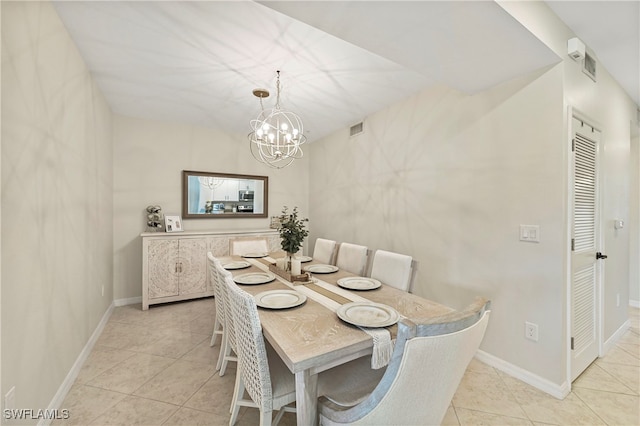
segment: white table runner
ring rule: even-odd
[[[371,336],[373,340],[373,349],[371,367],[374,369],[378,369],[387,365],[391,358],[393,350],[393,343],[390,332],[384,328],[374,328],[358,327],[363,331]],[[296,286],[284,279],[276,275],[277,279],[289,287],[303,294],[326,307],[335,313],[341,304],[303,285]],[[313,275],[313,282],[324,289],[354,302],[370,302],[368,299],[321,280]],[[268,266],[256,259],[246,259],[251,263],[265,271],[269,271]],[[264,259],[271,263],[275,263],[275,259],[266,256]]]

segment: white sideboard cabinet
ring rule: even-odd
[[[213,288],[209,278],[207,262],[207,252],[211,251],[215,257],[229,256],[229,241],[233,239],[259,237],[266,237],[271,251],[281,250],[278,230],[265,230],[263,231],[203,232],[191,232],[171,233],[153,232],[141,234],[142,240],[142,309],[146,310],[153,304],[177,301],[212,296]]]

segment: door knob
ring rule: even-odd
[[[597,252],[596,255],[596,259],[607,259],[608,256],[607,255],[603,255],[601,252]]]

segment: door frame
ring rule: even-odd
[[[572,351],[571,347],[572,321],[572,289],[573,269],[571,245],[573,222],[573,199],[574,177],[572,148],[573,130],[573,118],[583,121],[600,132],[600,140],[597,146],[598,165],[596,178],[597,204],[597,217],[595,225],[595,232],[596,250],[605,253],[602,214],[604,206],[604,190],[605,162],[601,159],[604,134],[601,124],[578,109],[570,105],[568,108],[565,122],[567,135],[566,144],[566,177],[567,187],[566,198],[567,202],[566,231],[566,304],[565,308],[566,318],[565,339],[567,395],[570,391],[572,386]],[[604,310],[603,290],[604,286],[604,262],[596,262],[596,300],[595,305],[596,327],[596,339],[599,357],[603,356],[604,352],[603,331],[603,321],[602,314]]]

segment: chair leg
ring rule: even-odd
[[[285,412],[285,406],[283,406],[277,413],[276,417],[273,419],[272,424],[273,426],[277,426],[279,422],[283,416]]]
[[[240,366],[238,366],[236,380],[236,385],[234,389],[234,394],[232,400],[232,404],[231,416],[229,426],[234,426],[237,420],[238,415],[240,407],[238,402],[244,393],[245,388],[243,380],[241,378],[242,374],[240,370]]]
[[[216,317],[213,330],[211,339],[210,344],[211,347],[215,346],[217,340],[217,336],[221,334],[222,334],[222,325],[217,317]]]
[[[217,371],[221,370],[225,356],[226,350],[227,350],[228,342],[227,334],[224,331],[222,335],[221,343],[218,360],[217,359],[216,369]],[[221,372],[220,376],[221,376],[225,373]]]
[[[271,426],[272,424],[272,411],[270,410],[268,411],[260,411],[260,426]]]
[[[223,352],[223,356],[220,367],[219,375],[222,376],[224,375],[229,361],[237,362],[237,357],[233,351],[232,347],[227,339],[225,343],[225,347]],[[234,354],[232,356],[232,351]]]
[[[221,365],[220,369],[219,374],[221,377],[225,374],[226,368],[228,364],[228,361],[233,358],[231,355],[231,345],[230,345],[227,340],[225,347],[224,354]]]
[[[238,363],[238,366],[236,370],[236,375],[233,394],[230,409],[230,413],[232,412],[234,407],[236,406],[238,399],[238,390],[242,385],[243,387],[242,393],[244,393],[244,387],[242,381],[242,374],[240,369],[240,365]],[[242,396],[242,394],[239,395]]]

